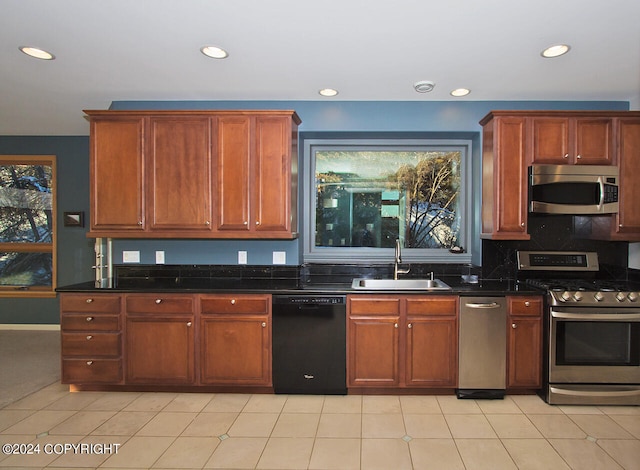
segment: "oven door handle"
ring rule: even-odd
[[[551,311],[551,317],[566,320],[583,320],[590,321],[594,320],[601,321],[636,321],[640,320],[640,313],[615,314],[595,313],[571,313],[569,312],[556,310],[552,308]]]

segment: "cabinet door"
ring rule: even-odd
[[[449,296],[435,296],[427,298],[407,297],[406,346],[406,358],[405,381],[407,386],[432,387],[455,387],[457,383],[457,359],[458,345],[457,338],[458,334],[457,321],[457,297]]]
[[[91,231],[112,230],[141,231],[145,228],[144,207],[144,156],[143,147],[145,126],[143,118],[129,117],[127,118],[91,118],[90,143]]]
[[[277,117],[261,116],[256,118],[255,143],[256,149],[253,161],[255,174],[252,187],[253,197],[253,223],[257,232],[286,232],[291,230],[291,199],[292,195],[291,180],[291,117]]]
[[[570,163],[569,135],[570,131],[568,118],[550,118],[531,118],[531,124],[533,145],[532,146],[532,163],[539,164],[566,164]]]
[[[507,387],[516,387],[539,388],[541,385],[542,353],[542,324],[541,319],[533,317],[527,317],[509,316],[510,324],[508,328],[509,332],[508,337],[508,360],[507,364],[508,372],[508,376]]]
[[[194,355],[194,337],[193,316],[188,315],[159,317],[155,315],[129,316],[126,322],[126,383],[168,384],[193,384],[195,378]]]
[[[483,193],[482,216],[482,237],[494,239],[529,239],[526,226],[528,209],[527,192],[527,162],[525,152],[526,132],[525,117],[506,118],[496,118],[490,123],[485,125],[483,137]]]
[[[613,163],[614,148],[613,143],[613,132],[612,119],[608,118],[597,119],[591,118],[575,118],[574,162],[576,164],[586,164],[609,165]]]
[[[619,211],[614,229],[614,238],[633,241],[640,241],[640,212],[637,206],[640,199],[640,119],[620,119],[618,127],[619,144],[618,148],[619,182]]]
[[[208,384],[247,385],[258,385],[271,386],[270,324],[268,316],[241,315],[203,315],[201,319],[201,382]]]
[[[210,231],[212,226],[212,198],[210,136],[210,121],[208,117],[170,117],[165,118],[152,118],[150,122],[149,175],[149,208],[151,220],[151,230],[172,231]]]
[[[347,344],[347,381],[349,387],[399,387],[399,342],[400,298],[389,298],[379,299],[363,297],[364,298],[349,298],[348,303]]]
[[[251,135],[251,117],[239,115],[237,116],[226,116],[217,118],[214,123],[214,134],[216,138],[216,166],[217,178],[218,230],[243,231],[248,231],[250,214],[249,210],[250,200],[249,186],[250,170]]]

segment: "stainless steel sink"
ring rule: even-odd
[[[352,289],[358,289],[381,290],[451,290],[451,287],[439,279],[376,279],[354,278],[352,284]]]

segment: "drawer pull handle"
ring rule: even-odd
[[[94,337],[91,335],[87,335],[86,338],[88,340],[90,340]]]
[[[88,298],[87,300],[86,298],[86,303],[88,303],[88,304],[93,302],[93,299],[92,298]]]
[[[89,316],[89,317],[86,318],[86,321],[89,322],[93,321],[94,317]]]
[[[266,322],[262,322],[261,326],[264,328],[268,325],[267,324]]]
[[[155,302],[156,304],[160,304],[162,301],[162,299],[156,299]]]
[[[524,303],[525,307],[530,307],[531,303],[529,301],[525,301]]]
[[[88,361],[85,363],[89,366],[91,366],[93,363],[93,361]]]
[[[231,302],[232,305],[235,305],[236,301],[236,299],[232,299]]]

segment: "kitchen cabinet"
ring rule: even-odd
[[[90,384],[121,383],[123,378],[121,324],[121,296],[117,295],[64,293],[60,297],[61,353],[62,357],[61,382],[71,384]]]
[[[201,306],[200,329],[200,371],[201,383],[219,385],[254,385],[271,386],[271,295],[203,295],[200,299]]]
[[[291,239],[297,237],[297,128],[300,121],[294,111],[84,111],[91,119],[91,222],[90,237],[135,238],[270,238]]]
[[[543,303],[542,296],[507,296],[508,309],[507,342],[507,388],[519,388],[536,389],[541,387],[542,361],[542,325]]]
[[[488,116],[480,122],[483,126],[482,183],[482,225],[481,238],[496,239],[526,240],[530,239],[527,229],[527,190],[527,172],[528,164],[526,156],[527,127],[525,117],[505,115],[497,112]]]
[[[592,218],[592,237],[598,239],[640,242],[640,213],[637,209],[637,202],[640,198],[640,112],[635,117],[615,119],[618,144],[615,161],[619,168],[619,213],[608,216],[600,216]]]
[[[456,386],[457,372],[457,296],[419,296],[353,295],[348,297],[347,356],[347,367],[348,387],[389,387],[452,388]]]
[[[195,297],[191,295],[167,294],[130,294],[125,296],[126,322],[125,338],[126,382],[130,384],[185,385],[195,384]]]
[[[586,164],[609,165],[613,164],[614,154],[613,122],[612,118],[584,117],[557,117],[551,116],[536,116],[530,118],[532,146],[530,152],[532,164]]]

